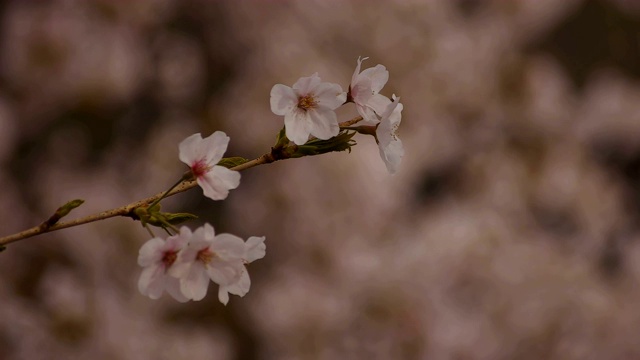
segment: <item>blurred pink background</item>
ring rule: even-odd
[[[13,1],[0,5],[0,237],[39,224],[68,199],[83,198],[87,203],[69,215],[73,218],[116,207],[162,191],[175,182],[186,168],[177,158],[177,144],[188,135],[223,130],[232,138],[227,155],[254,158],[269,150],[284,120],[270,112],[269,92],[274,83],[290,84],[313,73],[347,88],[358,56],[369,56],[363,67],[385,64],[391,75],[383,94],[401,96],[404,108],[400,133],[407,152],[397,176],[388,176],[373,139],[359,135],[353,152],[284,161],[243,171],[241,184],[224,202],[212,202],[195,189],[162,202],[166,210],[195,212],[200,218],[192,228],[207,220],[220,232],[267,237],[267,257],[250,265],[252,289],[244,298],[233,296],[226,308],[218,302],[213,283],[204,301],[179,304],[167,296],[155,302],[137,292],[137,252],[149,234],[129,218],[112,219],[19,241],[0,254],[0,359],[640,359],[640,41],[640,7],[637,1],[589,0],[254,1],[158,0]],[[357,115],[351,103],[338,111],[341,122]]]

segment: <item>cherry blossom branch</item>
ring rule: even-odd
[[[35,236],[45,233],[103,220],[118,216],[123,216],[138,219],[135,213],[135,209],[149,205],[164,197],[172,196],[190,189],[198,185],[195,180],[185,180],[180,183],[169,191],[164,191],[153,196],[116,208],[66,222],[57,222],[50,220],[55,217],[59,210],[51,218],[39,225],[17,233],[0,238],[0,251],[6,245],[17,241]],[[236,171],[242,171],[259,165],[266,164],[285,159],[290,158],[282,149],[273,149],[259,157],[231,168],[230,169]],[[338,125],[342,127],[352,125],[362,120],[361,116],[341,123]]]

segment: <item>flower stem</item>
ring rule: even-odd
[[[148,208],[152,208],[153,207],[157,204],[169,194],[169,192],[178,186],[186,179],[187,179],[187,174],[184,175],[184,176],[173,185],[158,198],[155,200],[149,205],[148,204]]]

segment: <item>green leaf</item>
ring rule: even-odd
[[[249,161],[248,159],[241,157],[228,157],[230,158],[225,158],[221,159],[219,163],[216,165],[222,166],[228,168],[233,168],[233,167],[241,165]]]

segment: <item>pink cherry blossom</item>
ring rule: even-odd
[[[144,268],[139,279],[138,286],[141,293],[153,299],[158,299],[165,290],[173,297],[180,302],[184,302],[189,300],[180,291],[180,287],[178,279],[170,276],[168,272],[174,264],[180,251],[186,244],[191,236],[191,232],[188,228],[183,227],[178,235],[170,236],[165,240],[156,237],[146,242],[139,251],[138,264]]]
[[[379,64],[372,68],[366,69],[360,72],[362,62],[368,58],[358,59],[356,68],[352,76],[349,95],[351,100],[355,103],[358,113],[364,118],[364,124],[374,124],[378,122],[378,118],[375,114],[382,115],[387,106],[390,102],[388,98],[378,93],[387,82],[389,77],[389,73],[384,66]]]
[[[217,131],[208,137],[203,139],[199,133],[190,136],[183,140],[179,145],[179,159],[190,167],[192,172],[198,183],[203,190],[204,195],[214,200],[220,200],[224,199],[228,196],[229,190],[238,188],[241,176],[239,172],[231,170],[216,164],[221,160],[229,142],[229,137],[223,132]]]

